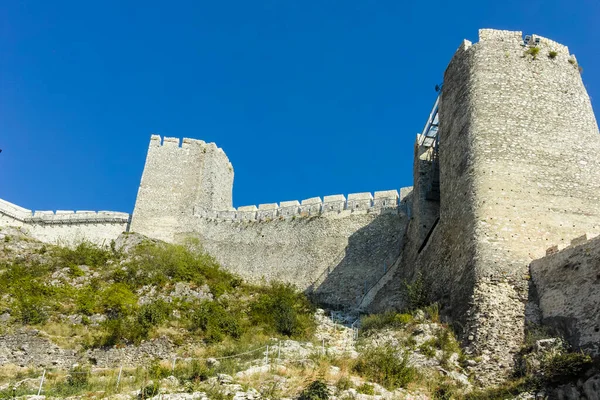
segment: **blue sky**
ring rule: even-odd
[[[151,133],[213,141],[225,150],[235,169],[234,202],[236,206],[306,198],[331,194],[392,189],[411,185],[414,135],[421,130],[435,98],[434,86],[441,81],[445,67],[463,38],[476,41],[478,28],[486,27],[536,33],[568,45],[584,69],[583,78],[597,113],[600,96],[600,4],[598,0],[556,1],[348,1],[147,1],[4,1],[0,5],[0,149],[0,197],[31,209],[103,210],[132,211]]]

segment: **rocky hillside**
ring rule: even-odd
[[[0,230],[0,398],[37,398],[96,398],[127,399],[138,398],[187,399],[346,399],[511,398],[522,392],[536,392],[549,379],[534,381],[526,376],[565,377],[565,367],[580,374],[590,366],[586,357],[563,353],[561,342],[534,339],[525,359],[527,372],[501,388],[482,390],[473,385],[476,380],[471,371],[481,361],[464,357],[450,327],[440,322],[437,306],[420,304],[421,288],[416,284],[410,289],[416,307],[411,312],[358,316],[318,309],[292,287],[282,284],[250,285],[224,270],[193,241],[178,247],[127,233],[105,248],[83,243],[72,249],[37,242],[15,229]],[[595,382],[582,381],[580,392]]]

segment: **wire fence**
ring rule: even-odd
[[[106,394],[117,394],[124,390],[139,389],[143,391],[144,386],[155,377],[150,370],[151,366],[139,367],[134,367],[123,364],[115,368],[95,368],[85,369],[75,364],[72,369],[48,368],[32,370],[26,373],[26,377],[14,378],[3,383],[0,377],[0,399],[13,398],[17,396],[44,395],[47,390],[55,396],[57,382],[67,383],[74,382],[75,390],[77,384],[95,378],[96,382],[94,387]],[[181,375],[203,361],[205,366],[212,365],[217,365],[222,361],[237,359],[244,359],[239,364],[239,372],[246,370],[252,371],[252,367],[272,367],[292,363],[300,363],[317,360],[321,357],[348,355],[355,345],[347,340],[345,349],[333,346],[331,340],[321,339],[318,345],[314,343],[302,345],[289,345],[292,341],[282,340],[274,341],[268,344],[234,354],[221,356],[185,357],[176,356],[168,359],[153,359],[152,361],[161,365],[162,373],[168,372],[172,376]],[[332,313],[331,315],[335,330],[352,329],[351,337],[354,341],[358,335],[358,319],[349,325],[347,320],[343,320]],[[165,371],[168,363],[171,371]],[[256,373],[265,371],[260,368]]]

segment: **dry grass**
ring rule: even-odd
[[[38,327],[45,335],[49,339],[54,343],[64,349],[76,349],[80,348],[82,344],[91,340],[92,336],[92,332],[86,326],[80,325],[75,325],[70,323],[48,322]]]

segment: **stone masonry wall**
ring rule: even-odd
[[[371,301],[362,305],[367,311],[373,313],[384,312],[391,309],[401,309],[407,306],[403,293],[405,282],[413,281],[416,277],[417,270],[415,264],[425,242],[431,240],[432,232],[439,218],[440,201],[426,200],[426,193],[433,173],[432,162],[433,147],[420,145],[419,135],[415,144],[413,170],[414,187],[407,202],[407,212],[410,217],[402,247],[401,257],[392,271],[393,276],[380,288]],[[436,280],[432,276],[432,281]]]
[[[565,46],[537,36],[539,52],[535,58],[527,51],[532,47],[524,46],[521,32],[480,30],[480,41],[476,44],[464,41],[446,70],[440,105],[440,126],[441,198],[440,223],[417,262],[417,268],[429,277],[433,295],[447,305],[449,313],[461,327],[468,351],[482,357],[481,380],[499,380],[511,370],[514,355],[523,339],[524,331],[528,265],[532,260],[541,257],[548,245],[600,229],[600,136],[589,98],[583,85],[576,61]]]
[[[209,219],[196,216],[183,226],[182,237],[191,236],[199,237],[203,247],[225,267],[251,282],[278,281],[288,282],[311,294],[318,303],[338,308],[355,308],[366,291],[396,260],[400,252],[400,245],[408,219],[406,214],[396,208],[375,212],[365,212],[343,213],[333,212],[312,216],[307,215],[288,218],[278,217],[272,220],[255,220],[249,221]]]
[[[319,302],[337,307],[355,307],[365,293],[397,259],[407,222],[406,204],[396,190],[367,193],[329,196],[252,206],[232,207],[233,168],[222,150],[198,140],[184,138],[181,147],[177,138],[161,138],[153,134],[131,223],[132,231],[169,242],[176,242],[191,236],[199,237],[204,248],[228,269],[253,282],[277,280],[291,283],[313,295]]]
[[[129,221],[129,213],[102,211],[98,212],[90,211],[32,211],[0,199],[0,227],[9,226],[18,227],[35,238],[43,242],[67,245],[76,244],[85,240],[101,245],[108,245],[111,240],[115,239],[123,232],[127,230]]]
[[[152,135],[145,165],[132,218],[131,230],[162,240],[173,241],[173,235],[182,217],[192,215],[194,208],[199,207],[209,209],[229,210],[232,206],[233,168],[224,152],[214,144],[192,139],[184,139],[180,147],[180,139],[165,137],[162,141],[159,135]]]
[[[583,350],[595,356],[600,356],[600,237],[588,240],[583,236],[574,241],[572,245],[559,252],[551,253],[543,258],[533,261],[530,266],[531,276],[535,287],[540,309],[542,314],[542,323],[555,328],[564,336],[575,350]]]

